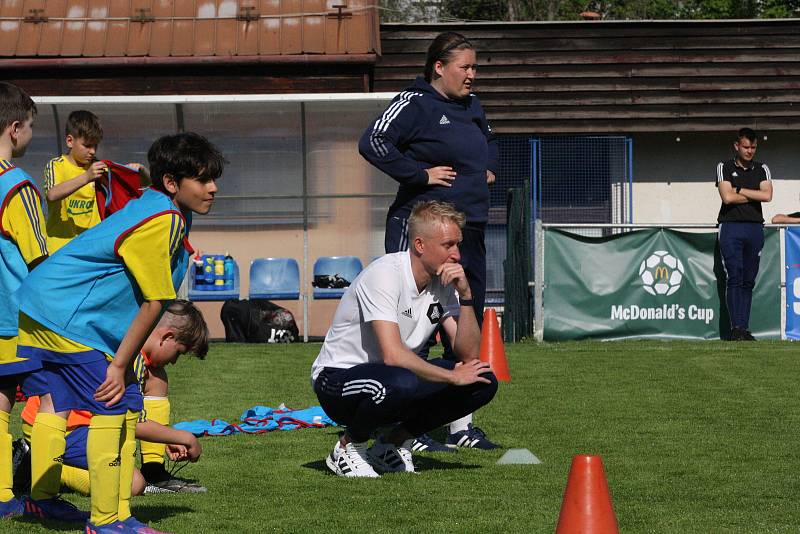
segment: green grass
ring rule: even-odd
[[[505,447],[528,448],[543,461],[543,465],[501,466],[495,463],[503,451],[461,451],[452,455],[415,455],[420,475],[388,475],[376,480],[347,480],[330,475],[322,462],[335,441],[336,429],[315,429],[202,439],[204,454],[200,462],[186,467],[181,474],[198,480],[210,489],[207,495],[157,495],[134,498],[134,514],[162,530],[185,533],[208,532],[553,532],[572,456],[583,452],[602,455],[621,532],[722,533],[798,532],[800,518],[797,443],[800,409],[796,383],[800,373],[797,345],[786,343],[658,342],[517,344],[506,348],[514,381],[502,385],[494,402],[477,414],[476,422]],[[317,403],[309,383],[309,369],[320,345],[215,345],[205,361],[186,359],[170,369],[173,420],[220,417],[233,423],[244,409],[256,404],[304,407]],[[0,532],[47,532],[66,528],[11,521],[0,522]],[[67,498],[86,508],[89,499],[67,494]]]

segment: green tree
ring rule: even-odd
[[[579,20],[581,12],[588,11],[597,12],[603,20],[643,20],[787,18],[800,16],[800,0],[381,0],[383,10],[382,21],[435,22],[445,20],[488,21],[560,21]]]
[[[761,2],[760,13],[760,18],[785,18],[800,17],[800,0],[764,0]]]

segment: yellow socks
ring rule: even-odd
[[[10,414],[4,411],[0,411],[0,502],[9,502],[14,496],[13,492],[12,453],[12,437],[9,432],[9,426]]]
[[[40,500],[53,498],[59,493],[64,452],[66,447],[66,419],[53,414],[45,413],[38,413],[31,433],[31,499]]]
[[[120,494],[120,466],[121,462],[120,453],[123,435],[123,429],[126,425],[126,414],[117,415],[93,415],[90,425],[87,442],[87,456],[91,488],[91,516],[90,521],[97,526],[110,524],[118,519],[118,514]]]
[[[168,426],[170,418],[170,403],[168,397],[153,397],[149,396],[144,398],[144,407],[147,419]],[[141,441],[140,446],[142,459],[142,463],[164,463],[165,445],[160,443],[156,443]]]
[[[136,445],[135,432],[140,413],[136,412],[128,411],[125,416],[125,428],[121,440],[120,456],[121,462],[120,466],[118,518],[121,522],[127,519],[131,516],[130,504],[136,449]]]
[[[25,439],[29,443],[31,442],[31,438],[33,426],[29,424],[23,420],[21,424],[21,428],[24,440]]]
[[[62,466],[61,481],[62,484],[73,491],[85,495],[90,495],[90,485],[89,474],[87,470],[67,465]]]

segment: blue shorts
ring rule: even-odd
[[[126,386],[125,392],[121,400],[113,406],[107,407],[105,402],[99,402],[94,399],[95,391],[105,380],[109,363],[104,354],[98,351],[99,359],[90,362],[70,364],[57,363],[43,360],[44,371],[54,406],[56,411],[77,410],[84,410],[93,414],[106,415],[116,415],[123,414],[128,411],[139,412],[143,409],[143,399],[139,385],[133,378]]]
[[[87,452],[86,454],[89,426],[79,426],[66,435],[66,447],[63,459],[63,464],[83,469],[88,469]]]
[[[33,396],[40,396],[49,392],[48,382],[44,373],[43,369],[38,369],[33,371],[12,375],[0,376],[0,389],[12,389],[19,385],[24,395],[28,397]]]

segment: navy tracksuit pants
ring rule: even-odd
[[[479,326],[482,326],[483,313],[485,300],[487,271],[486,264],[485,229],[485,223],[467,223],[462,230],[462,241],[459,245],[459,251],[461,255],[461,262],[471,289],[474,305],[474,310]],[[385,250],[387,254],[409,249],[408,226],[407,219],[395,216],[389,215],[386,222],[385,243]]]
[[[758,272],[761,252],[764,244],[763,224],[754,222],[720,222],[718,236],[721,255],[726,276],[726,300],[732,328],[742,328],[748,331],[753,289]]]
[[[338,424],[346,426],[350,438],[357,442],[367,441],[379,427],[400,423],[411,435],[418,436],[471,413],[490,402],[496,393],[498,385],[493,373],[481,375],[492,382],[457,386],[423,380],[407,369],[381,364],[365,363],[346,369],[324,368],[314,383],[314,390],[325,413]],[[429,363],[448,369],[454,368],[455,362],[436,358]]]

